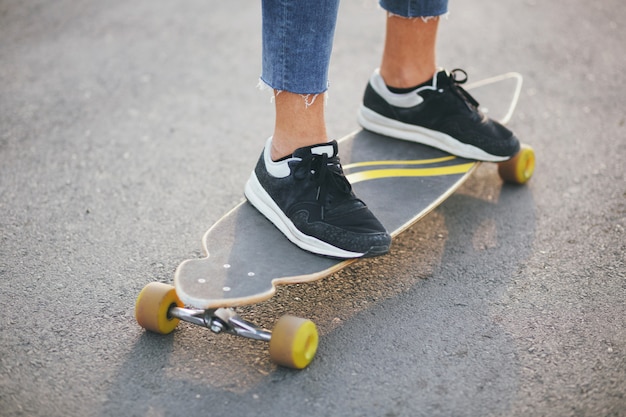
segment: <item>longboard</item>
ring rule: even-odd
[[[223,332],[269,342],[270,359],[281,365],[301,369],[308,365],[316,354],[318,339],[316,327],[311,321],[288,316],[278,319],[272,333],[244,320],[235,313],[234,307],[258,303],[272,297],[278,286],[314,281],[326,277],[356,261],[332,259],[307,252],[294,245],[268,220],[247,202],[243,201],[217,221],[202,237],[203,258],[184,260],[177,269],[174,278],[174,287],[159,283],[148,284],[138,296],[135,307],[136,320],[144,328],[162,334],[171,333],[181,320],[209,328],[214,334]],[[461,158],[427,146],[383,136],[364,130],[359,130],[339,140],[339,152],[344,171],[357,196],[367,203],[370,209],[394,237],[424,217],[454,193],[481,163]],[[481,109],[491,117],[505,123],[511,118],[520,94],[522,78],[518,73],[508,73],[477,82],[466,87],[479,102],[489,104]],[[506,181],[522,184],[531,177],[534,166],[534,151],[525,145],[517,156],[499,165],[500,176]]]
[[[325,258],[302,250],[288,241],[275,226],[245,200],[229,212],[204,234],[202,241],[205,258],[186,260],[177,268],[174,280],[177,294],[185,304],[198,308],[207,309],[255,304],[271,297],[276,292],[276,286],[308,282],[323,278],[345,267],[356,260],[341,260]],[[383,136],[362,129],[339,140],[339,153],[345,173],[357,196],[365,202],[393,237],[421,219],[449,197],[471,174],[478,165],[476,161],[460,158],[427,146]],[[483,110],[491,113],[496,108],[501,114],[489,115],[506,123],[510,119],[518,99],[521,86],[521,75],[509,73],[470,85],[473,94],[484,98],[491,107]],[[511,92],[507,95],[499,91],[506,87]]]

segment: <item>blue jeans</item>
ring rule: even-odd
[[[328,70],[339,3],[339,0],[262,0],[263,59],[261,80],[271,88],[301,94],[320,94],[328,89]],[[426,17],[439,16],[447,13],[447,0],[379,0],[381,7],[390,13],[405,17]]]

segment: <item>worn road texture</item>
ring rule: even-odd
[[[390,256],[362,262],[317,283],[283,288],[271,301],[241,309],[243,316],[269,328],[285,312],[314,319],[322,338],[317,358],[304,372],[279,368],[268,361],[267,344],[217,335],[184,323],[169,337],[145,333],[133,320],[134,300],[141,288],[150,281],[171,282],[175,268],[184,258],[200,256],[200,238],[205,230],[243,197],[243,186],[273,125],[273,109],[268,93],[255,89],[260,71],[260,1],[70,0],[0,0],[0,343],[0,415],[5,416],[510,416],[626,416],[626,232],[626,115],[625,7],[621,0],[556,2],[525,0],[452,2],[449,18],[441,23],[437,60],[445,68],[465,68],[472,80],[516,70],[526,77],[519,105],[510,125],[538,154],[536,175],[526,187],[502,185],[493,165],[484,165],[461,190],[396,241]],[[380,61],[385,17],[373,0],[342,2],[332,63],[327,117],[330,134],[336,139],[358,128],[355,116],[367,78]]]

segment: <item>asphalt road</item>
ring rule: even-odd
[[[552,2],[525,0],[451,2],[451,17],[440,26],[439,62],[448,68],[464,67],[472,80],[516,70],[526,77],[521,99],[510,126],[538,152],[537,174],[526,188],[502,185],[492,165],[485,165],[459,192],[396,241],[390,256],[363,262],[317,283],[284,288],[271,301],[242,309],[244,316],[268,327],[284,312],[314,319],[321,332],[318,358],[303,372],[281,369],[269,362],[266,344],[222,336],[184,324],[168,337],[145,333],[133,320],[134,299],[142,287],[153,280],[169,282],[179,261],[199,255],[202,232],[242,198],[242,188],[272,127],[273,110],[268,95],[255,89],[260,69],[260,7],[258,1],[174,1],[0,0],[0,329],[0,415],[5,416],[458,416],[626,416],[626,238],[625,125],[626,91],[626,8],[621,0]],[[385,18],[373,0],[343,1],[331,69],[328,123],[331,135],[337,138],[357,129],[355,114],[368,76],[379,63]]]

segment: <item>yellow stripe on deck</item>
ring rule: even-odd
[[[350,183],[354,184],[359,182],[376,179],[399,177],[424,177],[463,174],[467,173],[472,167],[474,162],[462,164],[441,167],[425,168],[407,168],[391,169],[369,170],[350,174],[346,176]],[[388,160],[384,165],[389,164]],[[408,161],[404,161],[405,165]]]
[[[418,160],[409,160],[371,161],[359,162],[346,165],[342,169],[347,170],[354,168],[369,166],[396,165],[424,165],[445,162],[452,160],[457,158],[454,156],[445,156],[447,157],[434,158],[430,159]]]

